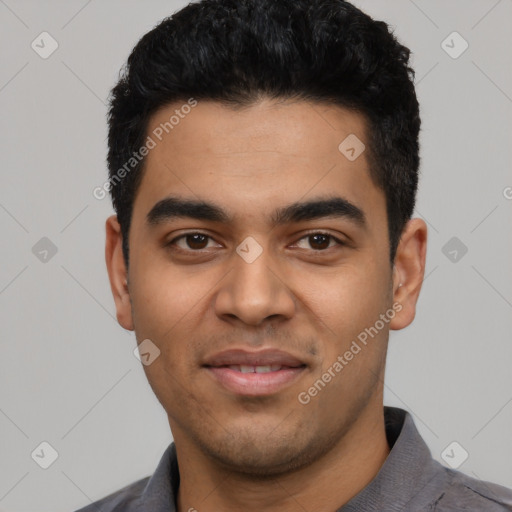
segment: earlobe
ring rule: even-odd
[[[122,246],[122,235],[119,223],[116,216],[114,215],[107,219],[106,224],[106,235],[105,256],[111,289],[115,303],[118,323],[127,330],[134,330],[130,298],[128,284],[128,279],[127,270],[123,255]]]
[[[409,325],[414,320],[417,302],[424,277],[427,240],[427,227],[423,219],[412,219],[405,225],[396,253],[393,271],[393,301],[402,307],[390,323],[390,329],[399,330]]]

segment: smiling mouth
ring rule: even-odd
[[[290,367],[278,364],[276,365],[260,365],[256,366],[246,365],[229,365],[223,366],[233,370],[238,371],[242,373],[264,373],[275,372],[284,369],[290,368]]]
[[[204,366],[204,367],[217,383],[227,390],[237,395],[248,396],[266,396],[275,394],[283,390],[293,384],[302,374],[307,365],[302,365],[293,367],[275,364],[276,365],[256,365],[258,366],[244,365]]]

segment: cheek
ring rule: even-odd
[[[147,263],[144,267],[144,271],[138,274],[134,268],[134,272],[138,277],[133,280],[130,292],[132,299],[134,314],[134,321],[137,333],[145,336],[166,337],[174,331],[179,331],[182,325],[186,324],[194,315],[195,311],[199,309],[206,292],[209,288],[206,272],[195,277],[173,269],[170,265],[165,266]]]
[[[134,280],[132,294],[134,326],[138,341],[149,339],[154,343],[160,352],[157,358],[149,365],[143,368],[154,392],[166,410],[172,410],[177,407],[190,391],[186,384],[196,373],[194,353],[190,348],[191,337],[197,330],[197,318],[203,305],[204,288],[199,279],[190,279],[177,272],[173,272],[171,267],[164,268],[148,264],[138,280]]]
[[[370,264],[364,265],[347,265],[326,273],[318,273],[314,276],[304,276],[301,280],[296,282],[296,290],[300,290],[300,295],[308,309],[313,313],[313,320],[326,333],[326,337],[342,345],[347,342],[347,336],[355,336],[370,323],[373,324],[383,310],[387,307],[385,298],[387,293],[384,281],[375,267]]]
[[[131,293],[132,297],[134,326],[138,341],[149,339],[159,348],[160,355],[151,366],[145,367],[146,374],[158,396],[158,389],[181,389],[180,382],[189,381],[197,372],[195,356],[205,342],[201,339],[201,335],[211,297],[209,293],[222,276],[214,271],[177,269],[168,264],[163,264],[145,262],[138,267],[134,265],[134,274],[139,277],[133,280]],[[137,274],[137,269],[145,271]]]

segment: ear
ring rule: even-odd
[[[113,215],[106,220],[106,238],[105,255],[110,284],[116,307],[117,315],[117,320],[122,327],[128,330],[134,331],[128,283],[127,269],[125,263],[122,250],[122,238],[121,229],[118,221],[117,216]]]
[[[395,317],[390,321],[390,329],[399,330],[411,324],[415,317],[416,305],[424,278],[427,241],[427,227],[424,221],[416,218],[409,221],[404,228],[396,253],[393,272],[393,302],[401,304],[401,309],[397,308]]]

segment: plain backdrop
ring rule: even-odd
[[[163,451],[172,440],[166,416],[148,385],[139,361],[134,357],[135,337],[117,324],[104,261],[104,220],[112,211],[109,199],[95,200],[92,191],[106,181],[106,116],[108,95],[129,52],[143,34],[186,3],[180,1],[90,0],[0,0],[0,103],[1,157],[0,224],[2,236],[0,271],[0,509],[15,512],[61,512],[73,510],[153,472]],[[390,23],[401,42],[411,48],[422,115],[420,187],[416,215],[425,219],[430,229],[426,276],[414,325],[391,334],[384,403],[408,409],[435,458],[445,464],[441,454],[454,440],[469,454],[459,471],[512,488],[512,346],[510,334],[512,325],[512,172],[512,98],[511,33],[512,0],[358,0],[357,5],[374,17]],[[48,442],[59,455],[49,469],[42,469],[36,461],[42,450],[52,455],[42,442]],[[59,47],[44,59],[40,54],[52,50],[53,39]]]

